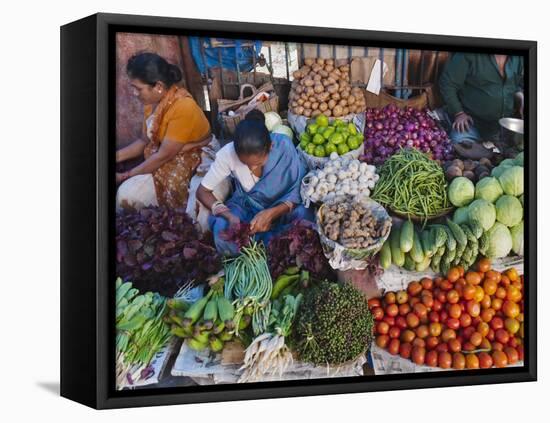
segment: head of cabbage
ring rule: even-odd
[[[292,141],[293,137],[293,132],[291,128],[285,125],[279,124],[270,132],[275,133],[279,133],[285,135],[291,139]]]
[[[275,112],[270,111],[264,114],[265,118],[265,125],[267,128],[270,133],[277,125],[281,125],[282,124],[282,120],[280,116]]]
[[[456,207],[461,207],[469,204],[473,200],[474,196],[475,189],[473,183],[468,178],[464,177],[457,177],[453,179],[448,189],[448,196],[451,203]]]
[[[516,197],[508,195],[502,195],[497,201],[495,205],[496,209],[496,217],[497,221],[509,227],[515,226],[522,220],[523,216],[523,208],[520,201]]]
[[[520,223],[510,228],[510,231],[512,239],[512,251],[516,254],[520,256],[524,256],[524,224],[522,220]]]
[[[465,207],[460,207],[456,209],[455,209],[452,220],[458,225],[468,223],[469,219],[469,209],[466,205]]]
[[[475,199],[468,207],[468,216],[470,221],[474,221],[478,223],[483,227],[484,231],[489,230],[494,224],[496,220],[496,210],[494,205],[488,201],[483,199]]]
[[[485,256],[492,259],[505,257],[509,254],[512,248],[512,237],[509,229],[504,225],[502,223],[496,222],[490,229],[483,234],[480,240],[480,244],[479,251]]]
[[[520,166],[512,166],[507,168],[502,172],[498,178],[503,190],[505,194],[515,196],[520,196],[524,191],[524,168]]]
[[[497,178],[493,177],[484,177],[476,184],[475,189],[475,199],[483,199],[493,203],[503,194],[502,188]]]

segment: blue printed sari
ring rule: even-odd
[[[267,161],[264,166],[262,176],[250,191],[246,192],[236,178],[233,179],[235,189],[233,195],[225,204],[230,208],[231,212],[243,222],[249,223],[260,211],[274,207],[286,201],[292,202],[295,206],[291,212],[282,216],[273,223],[269,231],[255,234],[255,240],[263,242],[266,246],[273,236],[287,229],[292,222],[298,219],[314,220],[313,211],[301,205],[300,187],[301,181],[307,171],[306,166],[290,139],[283,134],[272,134],[272,147]],[[220,233],[228,228],[229,224],[227,220],[220,216],[210,216],[209,221],[210,227],[213,233],[216,246],[219,252],[225,255],[234,255],[238,253],[238,247],[232,242],[224,240],[220,237]]]

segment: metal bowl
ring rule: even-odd
[[[512,118],[502,118],[499,120],[499,124],[504,128],[512,132],[523,135],[524,133],[524,122],[522,119]]]

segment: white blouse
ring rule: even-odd
[[[249,167],[240,161],[235,150],[233,141],[219,150],[216,154],[216,159],[202,180],[201,184],[207,189],[211,191],[226,178],[231,175],[239,181],[245,191],[248,192],[253,188],[260,178],[253,174]]]

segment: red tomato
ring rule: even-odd
[[[425,361],[426,350],[422,347],[415,347],[417,346],[413,347],[411,355],[412,359],[413,362],[418,365],[423,365]]]
[[[428,318],[430,322],[435,323],[439,323],[439,318],[440,320],[439,314],[435,311],[430,311],[428,315]]]
[[[470,326],[466,328],[465,327],[462,331],[462,334],[465,339],[469,339],[471,335],[475,332],[476,328],[475,326]]]
[[[441,282],[440,287],[443,291],[448,291],[452,289],[453,287],[453,283],[449,280],[445,280]]]
[[[507,344],[509,340],[510,337],[508,332],[504,329],[499,329],[495,331],[495,339],[499,342],[503,344]]]
[[[399,339],[391,339],[391,340],[388,345],[388,352],[393,355],[397,355],[399,352],[400,343]]]
[[[452,357],[450,353],[448,352],[440,352],[438,356],[438,366],[444,369],[448,369],[451,368],[452,362]]]
[[[434,302],[432,306],[432,310],[436,312],[438,312],[442,309],[443,305],[442,302],[437,299],[434,299]]]
[[[384,297],[385,304],[390,305],[395,303],[396,301],[396,294],[393,292],[387,292]]]
[[[459,304],[453,303],[455,304],[450,304],[447,309],[449,316],[453,318],[457,319],[461,316],[462,312],[461,308]]]
[[[441,310],[439,314],[441,323],[445,323],[449,316],[446,310]]]
[[[401,290],[396,293],[396,302],[399,304],[403,304],[407,302],[408,300],[408,296],[407,291],[403,290]]]
[[[399,315],[404,316],[405,316],[411,311],[411,307],[410,306],[408,303],[403,303],[405,304],[400,304],[398,307],[399,311]]]
[[[418,282],[416,281],[414,281],[408,284],[407,290],[409,294],[410,295],[414,297],[420,294],[420,293],[422,289],[422,285]]]
[[[493,359],[492,358],[489,354],[485,352],[482,352],[478,354],[479,364],[480,368],[486,369],[492,367],[493,363]]]
[[[442,326],[441,324],[437,322],[434,322],[429,325],[429,332],[432,337],[437,337],[441,334],[442,330]]]
[[[520,360],[524,360],[524,349],[523,345],[519,345],[517,348],[518,354],[518,359]]]
[[[496,341],[491,344],[491,349],[495,351],[503,351],[504,347],[500,342],[499,342]]]
[[[476,347],[477,347],[481,344],[483,337],[480,333],[476,331],[471,335],[469,339],[470,343]]]
[[[469,300],[466,305],[467,312],[469,313],[471,317],[476,317],[480,315],[481,309],[480,304],[474,300]]]
[[[372,298],[368,300],[368,305],[371,310],[376,307],[380,307],[381,305],[380,299],[378,298]]]
[[[425,305],[421,303],[417,303],[413,306],[413,310],[416,315],[420,318],[427,317],[428,311]]]
[[[435,349],[438,353],[443,352],[448,352],[448,344],[446,343],[441,343],[437,345]]]
[[[427,352],[425,358],[425,365],[432,367],[437,367],[438,361],[438,352],[434,350]]]
[[[479,360],[476,354],[466,354],[466,368],[469,369],[478,369],[479,367]]]
[[[411,355],[412,347],[413,346],[409,343],[401,343],[399,349],[399,354],[402,358],[407,359],[409,359]]]
[[[481,301],[480,304],[482,308],[482,309],[486,309],[490,307],[491,305],[491,298],[490,296],[486,294]]]
[[[398,326],[391,326],[388,332],[389,337],[392,339],[399,338],[401,331]]]
[[[455,304],[458,303],[460,296],[459,298],[459,293],[454,289],[452,289],[448,291],[446,296],[447,302],[451,304]]]
[[[388,315],[384,316],[382,320],[389,324],[390,326],[394,326],[395,324],[395,318],[390,316],[386,316]]]
[[[395,325],[401,329],[406,329],[408,325],[406,320],[405,317],[401,316],[397,316],[395,319]]]
[[[422,304],[423,304],[429,309],[431,309],[433,306],[434,300],[432,296],[430,295],[422,295],[421,300]]]
[[[472,319],[470,315],[465,313],[463,315],[462,313],[459,319],[460,325],[460,326],[464,328],[470,326],[472,322]]]
[[[383,322],[378,322],[376,326],[376,333],[380,335],[383,335],[388,334],[390,327],[387,323],[382,321]]]
[[[455,339],[452,339],[448,341],[448,348],[450,352],[454,352],[455,353],[460,351],[462,347],[461,343],[459,340]]]
[[[439,343],[439,341],[438,337],[434,336],[430,336],[425,339],[426,347],[427,348],[431,350],[432,349],[436,348]]]
[[[407,325],[411,328],[415,328],[420,324],[420,320],[418,315],[412,312],[409,312],[406,317],[406,321]]]
[[[449,328],[443,330],[441,335],[441,339],[443,342],[447,342],[451,339],[455,339],[456,338],[456,334],[455,331]]]
[[[399,311],[398,307],[396,304],[392,303],[387,306],[386,307],[385,311],[387,316],[393,317],[397,316]]]
[[[384,349],[385,348],[388,346],[390,340],[388,335],[380,335],[376,337],[376,342],[377,346]]]
[[[495,331],[491,328],[487,334],[486,337],[490,342],[494,341],[495,337]]]
[[[423,289],[428,290],[432,290],[434,285],[433,280],[427,277],[423,277],[420,282],[422,286]]]
[[[509,347],[505,347],[507,348],[504,348],[504,352],[507,356],[508,363],[511,364],[515,364],[519,360],[519,356],[518,352],[516,348]]]
[[[462,346],[462,350],[465,351],[469,352],[474,351],[477,347],[474,346],[471,342],[467,341]]]
[[[416,336],[423,339],[427,337],[429,335],[429,331],[428,326],[424,325],[421,325],[416,328]]]
[[[454,318],[448,318],[445,323],[447,327],[454,330],[458,330],[460,326],[460,323],[458,319]]]
[[[467,283],[465,286],[464,286],[462,295],[465,300],[470,300],[474,298],[475,290],[475,286]]]
[[[424,339],[416,337],[413,341],[412,343],[413,347],[420,347],[424,348],[426,347],[426,343],[425,343]]]
[[[481,322],[477,325],[476,330],[483,336],[481,337],[485,337],[488,335],[490,328],[487,322]]]
[[[384,317],[384,310],[380,307],[376,306],[371,310],[374,320],[379,321]]]
[[[495,367],[502,368],[507,366],[508,364],[508,359],[506,353],[502,351],[493,351],[492,356],[493,362],[495,366]]]
[[[412,343],[416,336],[415,332],[409,329],[405,329],[401,334],[401,341],[407,343]]]
[[[483,322],[490,322],[493,318],[495,316],[496,312],[494,309],[490,308],[487,308],[481,311],[480,317]]]
[[[464,354],[463,354],[459,352],[455,352],[452,357],[452,367],[453,369],[462,370],[465,368],[466,364],[466,360]]]
[[[420,298],[418,297],[410,297],[409,301],[409,305],[412,307],[416,304],[421,302]]]
[[[484,273],[490,270],[491,268],[491,263],[490,259],[486,258],[483,258],[478,261],[477,266],[478,271]]]

